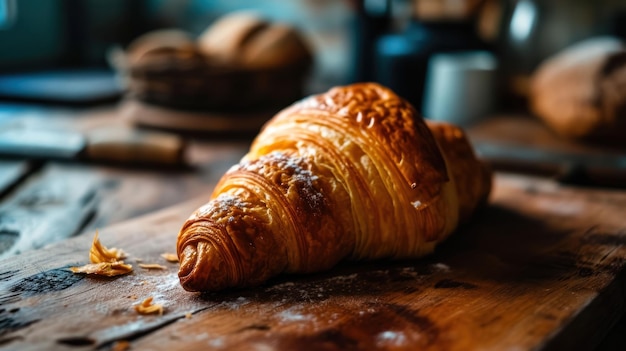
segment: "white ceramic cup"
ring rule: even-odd
[[[491,53],[482,51],[474,51],[470,52],[446,53],[433,55],[429,60],[424,96],[423,113],[425,117],[433,120],[446,121],[462,126],[472,125],[494,111],[495,104],[497,60]]]

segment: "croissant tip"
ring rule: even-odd
[[[198,249],[196,245],[188,244],[183,249],[179,254],[179,259],[180,265],[178,274],[181,284],[185,290],[190,290],[189,287],[190,287],[189,283],[192,279],[193,281],[194,271],[197,265]]]
[[[222,290],[233,285],[233,277],[232,272],[224,260],[223,254],[211,242],[199,241],[200,242],[187,244],[180,252],[180,266],[178,274],[181,285],[185,290],[192,292],[202,292]]]

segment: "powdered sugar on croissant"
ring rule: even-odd
[[[490,173],[475,157],[461,130],[451,125],[433,124],[429,128],[410,105],[391,91],[377,84],[366,83],[335,88],[324,94],[310,97],[280,112],[264,128],[254,141],[248,154],[225,174],[216,187],[210,201],[195,212],[185,223],[178,236],[178,253],[181,263],[179,275],[182,286],[189,291],[209,291],[257,285],[283,272],[300,273],[326,270],[343,259],[417,258],[429,253],[456,228],[460,218],[465,220],[487,196],[490,186]]]

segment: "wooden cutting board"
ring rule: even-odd
[[[427,258],[409,261],[344,264],[328,272],[306,276],[284,276],[255,289],[201,295],[186,292],[178,285],[176,264],[166,262],[159,254],[174,251],[177,231],[188,214],[207,199],[198,199],[99,231],[103,244],[125,249],[135,269],[131,275],[107,279],[85,277],[68,272],[65,267],[87,263],[92,233],[0,262],[0,348],[25,350],[78,349],[102,349],[171,350],[175,349],[332,350],[524,350],[528,349],[581,350],[594,348],[625,311],[626,192],[567,187],[536,178],[498,174],[489,206]],[[150,296],[165,307],[164,315],[138,315],[132,306]],[[165,265],[165,270],[145,270],[138,267],[136,260]]]

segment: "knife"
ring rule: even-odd
[[[133,128],[123,127],[112,127],[96,129],[83,134],[78,132],[63,130],[26,128],[22,126],[6,127],[0,130],[0,156],[15,158],[38,160],[74,160],[117,163],[132,165],[164,165],[169,166],[184,165],[184,152],[186,148],[186,144],[182,138],[173,134],[159,132],[138,130]]]
[[[536,148],[529,146],[521,146],[476,142],[474,146],[478,155],[487,161],[497,170],[525,173],[551,177],[563,183],[576,185],[591,186],[605,186],[622,188],[626,187],[626,154],[617,153],[591,154],[578,153]]]

